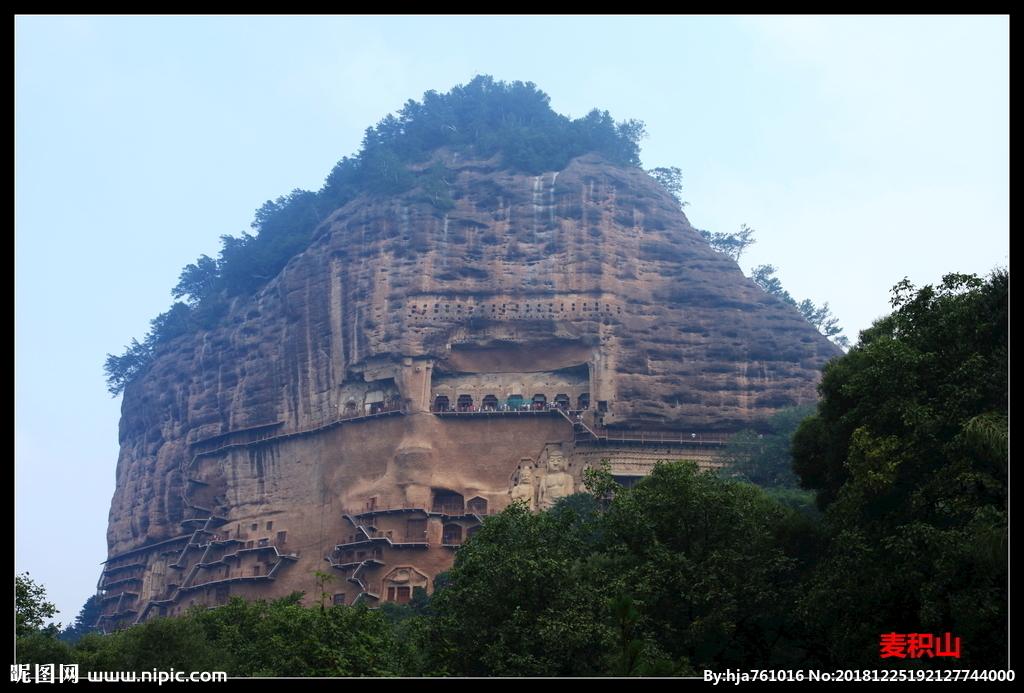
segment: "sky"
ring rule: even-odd
[[[66,626],[93,592],[106,556],[105,532],[117,461],[120,402],[104,388],[103,361],[146,333],[151,319],[168,308],[182,268],[203,254],[216,257],[222,235],[247,231],[258,206],[298,188],[318,190],[337,160],[357,152],[365,129],[429,90],[445,92],[479,74],[534,83],[549,95],[554,111],[578,118],[597,106],[618,120],[643,119],[648,133],[641,155],[645,168],[676,166],[682,170],[684,210],[694,227],[720,233],[753,227],[756,242],[739,260],[744,271],[768,263],[794,299],[828,303],[850,340],[889,310],[890,288],[906,276],[915,286],[938,283],[949,272],[985,274],[1008,263],[1009,17],[675,16],[350,17],[18,16],[15,20],[15,504],[16,570],[43,584]]]

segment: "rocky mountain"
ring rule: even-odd
[[[539,509],[580,488],[583,468],[608,458],[617,477],[641,477],[656,459],[687,457],[711,464],[721,436],[746,428],[762,428],[778,409],[814,401],[820,366],[840,352],[796,312],[745,278],[735,261],[710,249],[668,193],[639,168],[612,164],[597,153],[575,158],[562,170],[527,176],[505,168],[500,153],[482,161],[442,148],[412,171],[444,170],[443,188],[421,186],[398,196],[362,194],[329,215],[316,229],[310,245],[252,297],[235,297],[221,326],[160,344],[153,361],[125,390],[120,431],[121,448],[108,535],[110,555],[101,583],[107,623],[176,614],[190,603],[222,601],[230,595],[276,597],[297,589],[314,590],[314,573],[329,564],[340,580],[335,602],[403,600],[451,563],[453,553],[486,516],[517,498]]]

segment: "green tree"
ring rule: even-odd
[[[220,644],[211,642],[200,623],[193,615],[173,619],[159,618],[108,635],[86,634],[73,649],[75,657],[84,672],[117,671],[149,672],[154,669],[184,671],[225,671],[233,673],[233,658]]]
[[[803,612],[813,627],[822,629],[834,660],[878,665],[878,633],[952,633],[966,644],[963,659],[928,663],[932,666],[1006,666],[1006,563],[977,547],[998,545],[1007,520],[1007,468],[1002,446],[990,444],[1001,437],[1008,406],[1008,276],[1000,270],[984,280],[972,275],[947,275],[940,285],[915,288],[905,280],[893,289],[893,314],[861,333],[860,343],[845,356],[826,365],[820,387],[822,398],[816,415],[803,422],[793,441],[794,465],[805,487],[816,490],[833,538],[811,584]],[[977,426],[985,426],[988,435],[979,435]]]
[[[182,270],[178,283],[172,291],[172,296],[177,299],[188,296],[188,304],[196,304],[207,298],[216,288],[220,275],[218,266],[215,260],[204,254],[199,257],[196,263],[188,265]]]
[[[102,614],[103,607],[95,594],[89,596],[80,611],[72,625],[69,626],[63,630],[59,638],[66,642],[73,643],[77,642],[85,634],[96,631],[95,625]]]
[[[719,481],[712,472],[700,472],[694,462],[659,463],[650,475],[628,490],[614,485],[606,469],[587,470],[586,486],[604,497],[613,495],[605,511],[595,497],[569,496],[547,513],[531,514],[520,503],[485,521],[483,529],[457,553],[449,584],[433,594],[430,619],[417,621],[416,639],[424,655],[420,670],[461,675],[553,676],[694,674],[694,668],[793,666],[807,660],[804,637],[791,617],[799,596],[799,580],[809,572],[821,539],[808,520],[748,484]]]
[[[614,641],[606,604],[584,564],[593,547],[587,543],[593,531],[577,524],[578,516],[571,510],[549,513],[531,514],[522,504],[514,504],[498,515],[486,519],[481,530],[457,553],[454,567],[449,571],[450,584],[434,595],[430,605],[435,615],[422,646],[430,653],[431,668],[459,675],[486,676],[521,676],[598,675],[606,670],[606,653],[610,652]]]
[[[187,305],[181,302],[175,302],[169,310],[159,315],[151,321],[151,329],[147,339],[153,349],[156,344],[167,342],[192,330],[191,317],[191,311]]]
[[[828,302],[823,303],[819,308],[811,300],[805,299],[796,306],[805,319],[823,335],[833,340],[842,347],[846,348],[850,347],[848,339],[841,336],[842,328],[838,326],[838,319],[832,315]]]
[[[230,671],[239,676],[373,676],[390,674],[389,663],[393,644],[391,629],[383,613],[360,606],[353,607],[343,606],[305,608],[300,604],[301,592],[269,603],[259,600],[249,605],[239,598],[233,598],[228,605],[209,611],[197,611],[189,615],[201,626],[210,646],[228,653],[233,661]]]
[[[46,621],[50,619],[59,612],[51,602],[46,601],[46,589],[30,578],[29,573],[27,572],[15,576],[15,600],[16,634],[19,638],[39,633],[54,635],[61,629],[59,624],[52,624],[46,625]]]
[[[694,673],[685,657],[676,662],[663,656],[652,642],[635,638],[638,626],[645,620],[635,606],[631,595],[622,595],[608,600],[608,606],[618,634],[618,657],[613,659],[609,673],[613,676],[661,677],[676,676],[692,676]]]
[[[651,177],[668,191],[681,207],[686,207],[689,203],[681,200],[682,180],[681,170],[677,167],[657,167],[646,171]]]
[[[57,639],[61,624],[45,623],[58,613],[54,605],[46,600],[45,588],[31,579],[28,572],[15,576],[16,655],[14,660],[19,664],[47,664],[70,663],[72,659],[68,645]]]
[[[705,239],[715,251],[725,254],[737,262],[746,248],[756,242],[753,236],[755,230],[742,223],[740,231],[733,234],[715,233],[702,230],[697,230]]]
[[[114,396],[121,394],[128,383],[141,373],[152,361],[152,343],[148,341],[141,344],[134,338],[131,345],[127,346],[124,353],[119,357],[108,353],[104,367],[108,391]]]
[[[989,413],[999,415],[1007,410],[1007,371],[1008,279],[1005,272],[996,272],[985,282],[973,276],[948,275],[939,287],[926,286],[912,296],[913,288],[904,282],[893,288],[895,312],[861,333],[860,343],[845,356],[826,365],[819,390],[822,397],[817,414],[802,425],[794,438],[794,455],[803,486],[817,490],[823,507],[832,502],[850,475],[846,465],[854,432],[861,428],[874,439],[900,439],[902,447],[916,449],[915,459],[929,458],[932,466],[944,466],[952,455],[962,456],[962,428],[974,417]]]
[[[119,670],[136,672],[155,669],[226,671],[230,676],[379,676],[392,674],[393,642],[390,627],[383,613],[362,607],[335,606],[306,608],[301,605],[302,592],[269,603],[259,600],[249,605],[236,596],[226,605],[213,609],[199,605],[175,619],[158,618],[109,635],[86,634],[73,649],[73,656],[86,672]]]
[[[797,482],[792,469],[791,440],[801,421],[815,411],[813,404],[785,409],[773,415],[769,422],[771,433],[760,433],[748,429],[730,437],[718,458],[724,465],[723,474],[737,480],[750,482],[762,487],[795,487]]]
[[[631,119],[616,124],[617,146],[613,160],[620,161],[636,166],[640,166],[640,141],[649,137],[643,121],[636,119]]]
[[[749,278],[766,292],[795,307],[797,304],[790,294],[783,288],[780,280],[774,276],[777,270],[775,266],[768,264],[764,264],[753,268]]]
[[[779,531],[790,513],[752,485],[719,481],[712,472],[699,472],[695,462],[658,463],[652,472],[630,489],[620,491],[604,515],[604,573],[600,578],[613,590],[632,593],[645,625],[637,630],[660,647],[671,659],[684,657],[698,668],[715,668],[778,665],[787,661],[783,645],[791,642],[785,631],[787,616],[796,598],[795,581],[797,561],[788,555]]]

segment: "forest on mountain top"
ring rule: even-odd
[[[278,273],[288,259],[305,249],[319,220],[361,194],[400,195],[416,187],[435,183],[431,169],[417,174],[408,166],[426,162],[439,147],[485,159],[500,151],[506,169],[531,174],[564,169],[572,158],[596,151],[615,164],[639,166],[639,141],[645,135],[643,122],[633,120],[616,123],[607,111],[594,110],[575,121],[552,111],[549,97],[532,83],[495,81],[491,76],[479,76],[464,86],[457,86],[445,95],[428,90],[420,103],[410,99],[395,115],[388,115],[374,127],[367,127],[359,154],[341,159],[318,192],[298,190],[261,206],[252,225],[257,235],[243,234],[242,238],[224,237],[220,260],[203,259],[187,267],[173,293],[175,298],[187,297],[192,306],[223,290],[229,296],[249,294]]]

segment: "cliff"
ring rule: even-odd
[[[395,198],[361,196],[331,214],[316,230],[311,245],[253,297],[235,299],[221,327],[161,345],[153,364],[125,389],[120,430],[120,454],[108,535],[111,559],[205,528],[207,549],[225,536],[212,527],[233,527],[240,549],[216,559],[221,570],[245,572],[243,535],[259,529],[283,548],[252,577],[265,579],[244,589],[265,590],[270,569],[281,590],[284,564],[302,557],[295,544],[300,533],[313,570],[324,555],[359,588],[348,592],[386,600],[385,582],[396,591],[442,568],[451,556],[398,560],[411,583],[394,577],[395,560],[379,559],[381,565],[339,559],[348,544],[399,551],[399,540],[368,536],[387,522],[362,523],[346,510],[401,505],[423,508],[425,522],[437,515],[439,544],[460,524],[437,508],[473,497],[490,511],[500,510],[524,482],[538,486],[530,500],[540,502],[543,487],[575,489],[583,467],[602,457],[621,460],[619,473],[640,473],[655,455],[683,454],[671,447],[764,425],[779,408],[813,402],[820,366],[840,352],[795,311],[746,279],[735,262],[709,248],[668,193],[639,168],[613,166],[596,154],[575,159],[563,170],[529,177],[504,170],[499,156],[478,162],[438,151],[451,176],[440,199],[419,189]],[[179,556],[159,570],[181,575],[157,579],[152,558],[140,575],[136,611],[148,600],[172,611],[205,569]],[[657,434],[670,441],[664,453],[625,442]],[[565,485],[550,458],[554,449],[569,458]],[[274,539],[271,517],[287,518],[289,535]],[[203,544],[195,533],[185,544]]]

